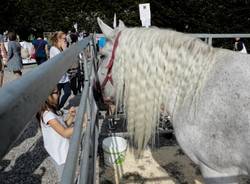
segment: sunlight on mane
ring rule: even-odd
[[[112,70],[112,74],[115,84],[116,95],[117,103],[121,102],[123,92],[124,90],[124,103],[128,118],[128,130],[133,136],[132,138],[139,149],[143,149],[146,145],[152,135],[154,135],[159,117],[160,107],[163,103],[166,109],[170,110],[172,116],[178,109],[178,108],[188,97],[192,96],[192,103],[195,103],[195,99],[199,96],[199,92],[202,87],[207,75],[214,63],[215,59],[214,48],[207,45],[197,38],[190,37],[184,34],[169,30],[133,28],[127,28],[122,31],[117,50],[114,65]]]

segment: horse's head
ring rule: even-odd
[[[113,80],[111,72],[112,70],[113,63],[115,59],[115,52],[118,45],[120,32],[125,28],[125,27],[124,23],[120,20],[119,21],[119,26],[113,29],[107,25],[99,18],[98,19],[98,23],[101,29],[107,40],[105,47],[101,50],[101,54],[105,56],[105,58],[102,63],[98,72],[100,83],[103,90],[104,99],[109,100],[114,99],[115,93],[115,91],[113,85]]]
[[[157,80],[155,77],[156,66],[151,64],[155,59],[156,54],[152,56],[148,54],[153,49],[147,50],[154,47],[148,47],[148,37],[152,42],[151,33],[155,30],[149,30],[137,28],[125,28],[124,23],[119,20],[119,26],[113,29],[98,19],[98,23],[107,40],[107,42],[101,53],[106,56],[106,63],[99,69],[99,77],[101,84],[107,82],[104,86],[104,96],[107,100],[111,96],[117,104],[122,104],[126,112],[128,125],[127,128],[129,134],[133,136],[132,139],[139,149],[144,148],[153,133],[155,129],[155,124],[157,117],[157,111],[160,107],[159,102],[162,98],[154,98],[155,94],[159,95],[159,90],[155,90],[155,84],[162,80]],[[149,80],[152,75],[154,80]],[[142,50],[146,48],[146,52]],[[112,75],[110,78],[108,74]]]

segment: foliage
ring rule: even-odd
[[[72,29],[72,26],[76,21],[80,30],[85,30],[90,32],[99,31],[96,19],[98,16],[112,26],[113,16],[115,12],[118,19],[122,19],[127,26],[140,26],[139,10],[138,3],[150,3],[151,9],[152,25],[159,27],[168,27],[182,32],[221,33],[247,33],[250,29],[250,0],[231,0],[227,1],[219,0],[215,1],[209,0],[168,0],[170,1],[160,0],[156,1],[152,0],[145,1],[141,0],[82,0],[59,0],[10,0],[1,2],[0,21],[1,33],[5,29],[10,30],[14,30],[24,37],[33,32],[38,32],[62,30],[65,31]]]

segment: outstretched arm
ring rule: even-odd
[[[66,128],[59,123],[61,122],[59,122],[55,119],[51,119],[53,120],[48,121],[48,123],[57,133],[66,138],[70,138],[72,136],[73,132],[73,127],[70,127]]]

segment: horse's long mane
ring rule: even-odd
[[[139,149],[143,149],[154,132],[157,124],[161,105],[163,104],[166,109],[170,110],[172,116],[185,101],[189,97],[193,97],[193,103],[199,94],[207,75],[214,63],[215,59],[215,49],[209,46],[198,39],[184,34],[169,30],[155,29],[131,28],[126,28],[121,33],[119,40],[119,44],[117,49],[112,73],[115,84],[117,101],[121,100],[124,91],[124,100],[128,118],[128,131],[134,135],[133,137]]]

